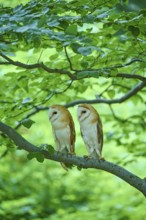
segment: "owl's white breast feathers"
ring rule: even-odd
[[[90,125],[90,124],[87,126],[82,126],[81,129],[82,135],[88,151],[90,154],[91,148],[93,149],[94,147],[94,149],[98,147],[99,143],[98,144],[97,128],[97,124],[93,123],[95,124]]]
[[[71,144],[70,141],[70,134],[71,136],[70,132],[70,128],[67,124],[67,126],[61,129],[55,129],[55,130],[53,129],[54,134],[55,138],[55,142],[57,151],[62,151],[66,146],[69,151],[69,149]]]
[[[80,123],[80,127],[82,135],[84,141],[88,152],[91,157],[98,157],[96,156],[97,154],[100,159],[101,155],[102,145],[100,137],[100,131],[101,127],[100,120],[99,116],[97,112],[92,106],[86,104],[84,105],[79,106],[78,111],[78,118]]]

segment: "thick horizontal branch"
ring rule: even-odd
[[[59,162],[70,163],[75,165],[81,168],[86,168],[84,169],[91,168],[104,170],[117,176],[138,190],[146,197],[146,183],[145,179],[142,179],[125,169],[117,165],[107,161],[101,160],[92,159],[88,159],[88,160],[82,157],[77,156],[65,155],[58,153],[51,154],[47,151],[46,150],[42,150],[39,148],[30,143],[26,140],[12,128],[4,123],[0,122],[0,131],[2,132],[10,138],[15,144],[17,146],[27,151],[28,152],[39,152],[43,154],[45,158],[51,160]]]

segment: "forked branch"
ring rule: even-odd
[[[44,70],[49,73],[53,73],[66,75],[70,77],[69,78],[73,80],[74,79],[74,75],[69,72],[69,71],[61,69],[53,69],[46,66],[43,62],[41,63],[30,64],[26,64],[21,62],[12,60],[12,59],[5,55],[1,53],[0,52],[0,56],[6,60],[6,62],[0,62],[1,66],[3,64],[8,65],[12,65],[26,69],[33,69],[40,68]]]

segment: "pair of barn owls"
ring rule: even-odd
[[[103,139],[102,124],[98,113],[93,106],[92,106],[88,104],[80,104],[78,107],[77,111],[77,115],[80,126],[81,134],[83,138],[85,144],[90,157],[92,157],[100,159],[102,158],[101,152],[102,152]],[[51,123],[54,135],[55,142],[57,151],[65,153],[66,152],[71,154],[75,154],[75,130],[74,123],[72,117],[70,113],[64,106],[58,105],[54,105],[49,108],[49,119]]]

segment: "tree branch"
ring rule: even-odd
[[[67,75],[70,79],[74,80],[78,80],[81,79],[76,76],[85,71],[86,72],[87,70],[77,70],[73,69],[72,64],[68,55],[67,52],[66,47],[65,49],[65,53],[70,66],[70,69],[75,72],[73,73],[72,73],[69,71],[61,69],[53,69],[46,66],[43,62],[41,63],[29,64],[25,64],[21,62],[12,60],[12,59],[2,53],[0,53],[0,56],[6,60],[6,62],[2,61],[1,60],[0,65],[12,65],[23,68],[28,69],[33,69],[40,68],[44,70],[49,73],[53,73]],[[133,74],[121,73],[117,73],[117,75],[113,76],[109,74],[106,75],[106,77],[119,77],[133,79],[137,79],[145,82],[146,78],[140,75]],[[145,62],[139,59],[134,59],[129,62],[125,64],[121,65],[113,66],[114,67],[104,68],[107,69],[113,69],[118,67],[118,68],[126,66],[132,64],[132,63],[137,61],[141,62]],[[97,73],[102,71],[100,69],[92,69],[90,70],[89,70],[91,73],[97,71]],[[82,78],[87,78],[90,76],[85,76]],[[103,67],[102,72],[103,72],[103,68],[104,69]],[[93,75],[92,76],[93,78]]]
[[[123,73],[119,73],[114,77],[118,77],[132,79],[137,79],[141,81],[145,81],[146,79],[146,77],[140,76],[142,75],[132,74]],[[108,77],[112,77],[114,76],[110,76]]]
[[[64,48],[66,57],[69,64],[71,70],[74,71],[71,61],[68,54],[66,46]]]
[[[72,107],[78,104],[85,103],[94,104],[99,103],[110,104],[114,104],[121,103],[127,100],[138,93],[140,91],[146,86],[146,80],[142,82],[140,82],[127,93],[123,96],[120,98],[112,99],[112,100],[100,98],[98,98],[91,100],[80,100],[71,102],[66,105],[66,107]]]
[[[29,64],[25,64],[21,62],[12,60],[12,59],[1,53],[0,52],[0,56],[4,58],[4,59],[8,61],[6,62],[0,62],[0,64],[4,64],[9,65],[9,64],[20,67],[27,69],[31,69],[40,68],[44,70],[49,73],[54,73],[68,75],[72,80],[76,79],[76,77],[68,71],[67,70],[57,69],[52,69],[47,67],[43,62],[41,63]]]
[[[98,96],[97,97],[96,99],[90,100],[80,100],[71,102],[65,105],[64,106],[68,108],[71,107],[72,107],[78,104],[84,103],[95,104],[99,103],[108,104],[116,104],[121,103],[127,100],[138,93],[141,90],[146,86],[146,81],[139,83],[127,93],[123,96],[120,98],[115,99],[111,100],[105,99]],[[34,109],[25,116],[22,120],[29,118],[33,115],[34,115],[39,112],[42,111],[47,110],[50,108],[48,107],[38,106],[34,106]],[[16,129],[18,129],[21,125],[21,121],[20,121],[15,128]],[[60,92],[56,93],[54,94],[57,94],[62,93]],[[67,90],[65,88],[65,90],[63,92]]]
[[[116,68],[122,68],[130,65],[136,62],[139,62],[146,63],[146,61],[143,60],[139,58],[134,58],[132,59],[128,62],[124,64],[118,64],[114,66],[109,67],[110,69],[113,68],[113,69]]]
[[[30,143],[26,140],[12,128],[4,123],[0,122],[0,131],[7,135],[15,144],[17,146],[27,151],[28,152],[39,152],[43,154],[45,158],[51,160],[59,162],[70,163],[75,165],[81,168],[85,168],[85,169],[89,168],[100,169],[106,171],[115,175],[122,179],[129,184],[138,190],[146,197],[146,181],[144,177],[144,180],[125,169],[117,165],[110,162],[101,160],[91,159],[88,160],[82,157],[69,155],[65,155],[58,153],[51,154],[47,151],[46,150],[42,150],[39,148]]]

